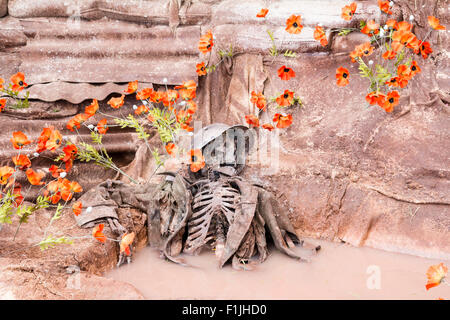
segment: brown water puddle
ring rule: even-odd
[[[441,261],[382,251],[369,248],[355,248],[348,245],[315,240],[309,240],[322,246],[321,252],[312,258],[310,263],[301,263],[281,254],[273,249],[267,260],[252,271],[235,271],[228,265],[221,270],[217,269],[213,252],[204,252],[199,256],[194,257],[186,256],[186,261],[200,268],[185,268],[160,259],[157,251],[147,247],[135,255],[133,263],[110,272],[107,277],[133,284],[148,299],[436,299],[440,297],[450,300],[450,287],[444,284],[426,291],[426,272],[429,266],[441,262],[450,267],[449,261]],[[299,254],[304,250],[298,248]]]

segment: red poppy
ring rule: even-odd
[[[436,30],[446,30],[446,27],[441,25],[439,19],[433,16],[428,16],[428,22],[431,27]]]
[[[195,114],[195,113],[197,109],[197,104],[192,100],[190,100],[186,102],[187,108],[188,106],[187,111],[187,113],[192,115]]]
[[[78,150],[75,144],[69,144],[63,148],[63,151],[65,155],[62,161],[65,162],[69,161],[69,160],[74,158],[78,151]]]
[[[103,233],[104,225],[105,224],[101,223],[100,224],[94,227],[92,231],[92,233],[93,237],[102,243],[106,243],[107,238],[106,237]]]
[[[433,52],[432,47],[431,49],[430,43],[426,41],[427,42],[422,42],[419,47],[419,48],[415,50],[415,53],[418,54],[420,53],[424,59],[427,59],[430,53],[431,54]]]
[[[353,2],[349,5],[344,6],[342,9],[341,17],[345,20],[350,21],[354,15],[357,8],[357,4]]]
[[[269,131],[273,131],[274,130],[274,126],[271,124],[264,124],[263,123],[262,128],[267,130]]]
[[[339,86],[345,86],[349,84],[349,72],[346,68],[340,67],[336,70],[336,74],[337,84]]]
[[[161,103],[165,99],[166,93],[163,91],[155,91],[157,92],[153,92],[150,97],[150,100],[155,103]]]
[[[429,289],[437,286],[443,281],[447,274],[448,270],[446,266],[442,263],[439,264],[430,266],[426,273],[428,281],[426,285],[426,289],[429,290]]]
[[[150,111],[149,107],[145,105],[142,105],[138,107],[137,108],[135,111],[136,116],[137,115],[141,115],[143,113],[148,113]]]
[[[112,98],[107,102],[112,108],[117,109],[123,106],[124,104],[124,99],[125,95],[121,95],[121,97]]]
[[[196,65],[196,71],[198,75],[198,76],[202,76],[207,74],[207,72],[206,67],[204,62],[202,62]]]
[[[172,142],[170,142],[165,145],[165,148],[168,154],[174,156],[177,150],[177,149],[176,145]]]
[[[206,34],[201,36],[198,47],[201,53],[202,52],[204,54],[211,51],[214,44],[213,41],[213,36],[211,31],[208,31]]]
[[[251,114],[252,115],[246,115],[245,118],[246,122],[251,126],[255,127],[259,127],[260,123],[259,125],[259,120],[255,115]]]
[[[77,216],[81,214],[82,210],[82,202],[80,201],[78,201],[76,202],[72,205],[73,214],[74,212],[75,216]]]
[[[411,77],[416,75],[416,74],[421,72],[421,68],[419,66],[416,61],[412,61],[410,68],[410,73]]]
[[[57,178],[59,178],[61,173],[65,171],[64,170],[60,168],[55,165],[52,165],[49,169],[50,174],[51,172],[52,177]]]
[[[12,168],[8,166],[2,166],[4,167],[0,167],[0,185],[5,185],[10,177],[14,174],[15,170]]]
[[[390,15],[392,14],[392,11],[390,10],[389,1],[387,0],[378,0],[378,4],[381,11],[386,13]]]
[[[392,49],[397,52],[401,50],[406,46],[411,49],[415,50],[419,49],[420,41],[412,32],[405,30],[399,30],[392,33]]]
[[[70,131],[74,131],[74,127],[75,128],[79,129],[82,123],[84,123],[89,117],[89,116],[83,113],[84,114],[77,114],[75,117],[68,121],[66,128],[70,130]]]
[[[0,112],[2,112],[6,105],[7,101],[6,99],[0,99]]]
[[[388,50],[384,52],[382,56],[385,60],[391,60],[395,58],[397,53],[393,50]]]
[[[63,138],[62,137],[61,133],[57,130],[51,130],[50,136],[47,142],[46,143],[46,149],[52,151],[53,151],[60,147]]]
[[[303,25],[301,25],[301,16],[299,15],[297,16],[293,14],[286,20],[286,31],[291,34],[298,34],[302,31]]]
[[[397,74],[399,78],[400,87],[402,88],[406,87],[408,81],[412,78],[411,71],[410,67],[409,67],[405,65],[399,65],[397,69]]]
[[[385,82],[385,84],[391,87],[400,87],[400,82],[402,83],[403,87],[406,86],[404,83],[405,80],[400,78],[401,77],[392,77],[391,79]],[[406,85],[408,81],[406,79]]]
[[[413,26],[413,25],[409,23],[406,21],[401,21],[396,24],[396,30],[401,31],[411,31]]]
[[[278,75],[281,79],[282,80],[288,80],[295,77],[295,73],[294,70],[283,65],[279,70],[278,68]]]
[[[197,86],[195,82],[196,81],[190,80],[189,81],[183,82],[182,85],[178,86],[175,87],[175,89],[179,90],[179,93],[182,100],[193,100],[196,96],[196,90]]]
[[[30,144],[31,142],[23,132],[19,131],[17,132],[13,132],[13,137],[11,140],[12,143],[14,148],[17,149],[21,149],[26,145]]]
[[[388,19],[386,22],[386,25],[391,28],[394,29],[398,29],[398,24],[396,20],[392,19]]]
[[[269,10],[267,8],[263,8],[257,13],[256,17],[260,18],[264,18],[267,14]]]
[[[168,90],[164,95],[162,101],[164,106],[168,107],[173,105],[176,102],[180,95],[179,94],[176,90]]]
[[[379,104],[377,105],[382,106],[383,106],[385,101],[386,95],[380,92],[376,92],[374,91],[366,95],[366,101],[371,105]]]
[[[85,109],[85,113],[88,117],[89,118],[95,115],[99,108],[99,107],[97,99],[93,99],[92,103],[88,106]]]
[[[273,122],[274,122],[278,123],[276,125],[277,128],[285,128],[289,127],[292,123],[293,122],[293,118],[291,114],[285,115],[279,114],[281,113],[276,113],[273,118]]]
[[[47,142],[50,138],[51,133],[54,128],[52,126],[48,128],[43,128],[43,130],[37,141],[38,145],[37,146],[37,152],[40,153],[46,150],[46,144]]]
[[[123,91],[126,92],[124,93],[131,94],[137,91],[138,87],[138,80],[131,82],[129,82],[127,90]]]
[[[316,26],[315,30],[313,35],[315,40],[319,41],[320,43],[323,47],[327,46],[328,43],[326,35],[324,31],[323,27],[319,26]]]
[[[372,36],[379,33],[379,29],[380,25],[373,20],[371,20],[366,23],[366,24],[361,30],[361,32],[371,37]]]
[[[2,78],[0,78],[0,90],[3,90],[4,88],[3,83],[4,85],[4,79]]]
[[[107,119],[103,119],[99,121],[97,125],[97,131],[101,134],[106,134],[109,128],[108,129],[107,123]]]
[[[25,77],[23,73],[19,72],[18,73],[12,76],[10,80],[11,80],[12,84],[11,90],[15,92],[19,92],[23,90],[23,89],[29,85],[26,83],[25,82]]]
[[[148,99],[153,95],[154,91],[152,88],[144,88],[144,89],[136,93],[136,100],[144,100]]]
[[[253,91],[251,93],[251,99],[250,101],[254,104],[256,104],[257,108],[260,109],[265,110],[266,104],[266,99],[262,93],[262,92],[255,93],[257,92]]]
[[[13,190],[14,204],[15,207],[18,207],[23,203],[24,199],[23,195],[21,193],[21,188],[22,188],[20,184],[18,183],[16,183]]]
[[[30,167],[31,167],[31,162],[28,156],[24,155],[20,154],[22,155],[14,156],[12,159],[15,166],[19,166],[19,169],[22,170],[26,169]]]
[[[196,149],[194,150],[190,150],[188,154],[190,161],[190,169],[192,172],[196,172],[203,168],[205,165],[205,160],[200,149]]]
[[[131,254],[131,250],[130,247],[133,242],[135,237],[135,233],[134,232],[130,233],[131,234],[125,233],[122,237],[122,238],[120,242],[120,253],[124,253],[128,256],[132,255]]]
[[[399,100],[400,96],[398,92],[396,91],[392,91],[388,93],[384,103],[382,107],[386,112],[392,112],[395,106],[398,105]]]
[[[46,173],[40,172],[36,172],[32,169],[30,168],[26,170],[26,174],[29,182],[30,182],[31,185],[42,185],[45,183],[40,181],[44,178],[45,174]]]
[[[288,106],[289,106],[293,103],[294,99],[294,92],[288,91],[290,90],[285,90],[283,94],[276,98],[276,101],[278,105],[283,107]]]

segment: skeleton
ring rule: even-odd
[[[256,264],[265,261],[268,256],[268,238],[272,239],[276,248],[290,257],[303,261],[308,261],[292,250],[296,243],[303,244],[298,238],[286,213],[279,205],[273,194],[261,186],[250,182],[240,176],[249,150],[249,141],[246,137],[247,128],[242,126],[231,127],[223,124],[214,124],[200,130],[194,137],[194,149],[201,149],[205,158],[205,166],[198,172],[192,172],[187,164],[175,172],[164,172],[165,178],[159,185],[149,184],[134,186],[129,186],[120,181],[106,181],[82,197],[82,203],[94,208],[90,214],[83,213],[76,218],[79,225],[83,227],[89,227],[102,220],[107,221],[113,231],[120,237],[127,231],[120,224],[115,210],[119,207],[133,207],[147,213],[148,222],[148,244],[160,250],[161,257],[184,266],[189,265],[178,255],[182,253],[197,255],[205,248],[213,248],[220,269],[230,260],[234,269],[252,270]],[[120,254],[118,266],[126,261],[130,264],[131,258]],[[314,253],[319,250],[320,246],[311,248]]]

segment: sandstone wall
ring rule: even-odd
[[[294,118],[293,126],[280,132],[280,169],[275,175],[262,167],[253,166],[246,173],[270,182],[285,201],[296,226],[305,235],[430,257],[450,259],[450,160],[448,32],[431,37],[434,53],[428,60],[420,60],[422,72],[402,95],[401,105],[390,115],[379,108],[367,106],[364,99],[366,84],[356,78],[357,67],[349,63],[348,54],[354,46],[368,39],[355,34],[342,38],[328,33],[330,45],[322,49],[311,35],[318,22],[326,28],[348,25],[340,18],[341,9],[348,1],[309,0],[305,1],[282,0],[268,3],[268,24],[256,18],[256,12],[267,3],[263,1],[107,1],[78,1],[9,0],[8,15],[0,19],[0,77],[5,78],[18,71],[26,73],[32,100],[30,110],[0,113],[0,119],[4,134],[0,136],[0,166],[8,162],[12,151],[9,146],[9,136],[13,129],[20,129],[37,138],[43,126],[52,124],[62,130],[67,120],[83,109],[89,99],[100,99],[102,108],[112,94],[122,92],[128,81],[138,80],[147,86],[173,85],[192,78],[199,82],[199,118],[203,123],[222,122],[231,124],[244,123],[243,117],[254,110],[249,100],[251,90],[262,91],[270,97],[286,88],[276,75],[276,70],[285,62],[296,71],[297,77],[287,85],[302,97],[305,106],[290,110]],[[406,19],[414,13],[416,34],[422,38],[427,32],[426,16],[432,14],[440,18],[442,24],[449,26],[448,1],[396,1],[393,18]],[[209,29],[214,33],[216,48],[227,48],[231,43],[237,54],[234,59],[221,64],[216,73],[197,80],[194,67],[203,57],[197,50],[199,36]],[[112,131],[105,139],[108,148],[122,166],[131,162],[139,144],[132,132]],[[283,31],[286,17],[294,13],[303,15],[304,29],[298,37],[290,37]],[[272,58],[267,54],[271,45],[266,29],[273,30],[279,49],[290,49],[297,53],[296,59]],[[105,178],[103,170],[88,166],[73,173],[80,174],[86,189]],[[380,16],[376,0],[359,1],[354,23],[369,16]],[[348,67],[353,77],[350,85],[343,90],[335,86],[334,72],[341,65]],[[5,10],[6,1],[0,1],[0,17]],[[126,98],[128,107],[136,102],[132,98]]]

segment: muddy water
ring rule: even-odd
[[[213,252],[205,252],[195,257],[185,256],[186,261],[199,268],[185,268],[160,259],[157,250],[146,248],[136,254],[133,263],[110,272],[107,277],[133,284],[147,299],[436,299],[440,297],[450,300],[450,287],[443,284],[426,292],[426,270],[430,265],[442,262],[448,266],[450,261],[441,261],[400,254],[386,252],[368,248],[355,248],[347,245],[314,240],[309,240],[322,246],[321,253],[311,258],[311,263],[300,263],[285,256],[273,249],[267,260],[252,271],[235,271],[229,265],[220,270],[216,268]],[[301,253],[305,251],[299,248],[297,252]]]

